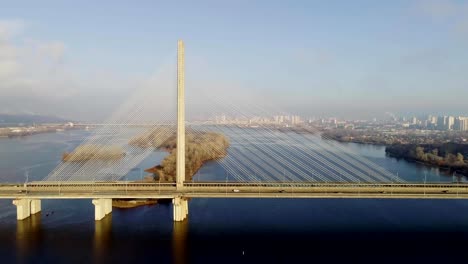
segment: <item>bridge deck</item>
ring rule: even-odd
[[[425,184],[415,183],[315,183],[293,182],[265,182],[261,183],[233,182],[224,183],[220,182],[186,182],[183,188],[177,189],[175,183],[148,183],[126,182],[33,182],[28,184],[6,184],[0,185],[0,199],[17,199],[26,198],[49,199],[77,199],[110,198],[116,199],[131,198],[156,198],[154,199],[181,197],[204,198],[397,198],[464,199],[468,198],[468,184],[436,183]]]

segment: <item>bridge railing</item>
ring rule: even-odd
[[[264,187],[286,187],[290,186],[297,187],[353,187],[357,188],[362,187],[417,187],[440,188],[468,187],[468,183],[444,183],[440,182],[430,183],[367,183],[329,182],[223,182],[185,182],[183,187],[216,187],[220,186],[243,187],[247,186]],[[55,182],[51,181],[34,181],[36,182],[22,183],[0,183],[1,187],[15,186],[42,187],[79,187],[126,187],[135,187],[156,186],[175,187],[177,183],[159,182],[140,182],[124,181],[102,182],[85,181],[79,182],[59,181]]]
[[[433,193],[447,194],[456,193],[468,193],[468,184],[461,184],[433,183],[429,184],[409,183],[336,183],[272,182],[255,183],[249,182],[186,182],[183,188],[177,188],[176,183],[140,182],[126,182],[118,181],[116,182],[33,182],[26,184],[4,184],[0,185],[0,192],[4,192],[21,195],[35,193],[60,194],[91,194],[95,193],[104,194],[116,194],[161,193],[183,194],[192,193],[230,193],[234,192],[251,193],[264,193],[268,192],[289,193],[358,193],[376,193],[387,194],[410,193],[420,194]]]

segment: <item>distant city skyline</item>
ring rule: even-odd
[[[175,45],[178,39],[184,39],[186,44],[186,78],[187,100],[192,96],[196,106],[186,109],[197,116],[209,116],[206,112],[214,111],[200,94],[213,94],[233,102],[241,102],[246,98],[255,103],[273,106],[283,111],[304,116],[331,116],[354,119],[384,118],[386,111],[401,115],[421,115],[427,113],[437,115],[468,116],[468,82],[465,77],[468,66],[468,2],[453,0],[426,0],[377,2],[373,1],[296,1],[292,3],[277,1],[244,1],[226,2],[206,1],[169,3],[140,0],[137,4],[111,1],[81,1],[74,3],[44,0],[39,3],[34,1],[14,1],[3,3],[0,12],[0,113],[34,113],[59,116],[77,120],[104,120],[110,116],[142,85],[161,90],[176,88],[171,83],[176,53]],[[160,97],[156,101],[173,102],[164,96],[166,92],[158,93]],[[164,82],[159,81],[164,74]]]

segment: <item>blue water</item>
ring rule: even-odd
[[[99,222],[94,222],[94,208],[89,200],[42,200],[42,213],[23,221],[16,221],[16,211],[10,200],[0,200],[0,263],[85,263],[94,262],[159,263],[184,262],[201,263],[253,263],[270,262],[275,263],[314,262],[353,262],[392,263],[448,261],[465,259],[464,253],[468,240],[468,200],[408,200],[282,199],[191,199],[189,203],[189,216],[187,221],[175,224],[172,220],[172,204],[162,202],[153,206],[146,206],[130,209],[114,209],[111,216]],[[5,182],[26,180],[26,170],[30,181],[44,178],[60,161],[61,154],[74,148],[88,135],[88,131],[67,131],[62,133],[41,134],[23,138],[0,139],[0,180]],[[409,181],[422,181],[426,173],[428,181],[452,181],[452,177],[435,169],[387,157],[383,147],[369,145],[343,144],[390,171],[397,171],[402,178]],[[223,167],[217,162],[209,162],[199,172],[194,180],[224,180]],[[128,175],[128,179],[137,179],[142,176],[140,169],[152,166],[166,154],[157,151]]]

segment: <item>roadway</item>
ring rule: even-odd
[[[175,183],[110,182],[33,182],[26,184],[0,184],[0,199],[94,199],[99,198],[122,199],[126,198],[139,199],[151,198],[156,199],[171,199],[175,197],[198,198],[370,198],[379,199],[390,198],[413,199],[468,199],[468,184],[436,183],[425,184],[417,183],[315,183],[293,182],[264,182],[260,183],[234,182],[186,182],[182,188],[176,188]]]

